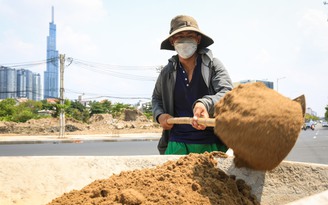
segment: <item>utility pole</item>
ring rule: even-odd
[[[59,59],[60,57],[60,134],[59,138],[64,138],[65,136],[65,120],[64,103],[64,73],[65,59],[65,55],[61,54],[60,53]]]

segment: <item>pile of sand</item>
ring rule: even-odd
[[[202,154],[192,154],[182,157],[176,161],[169,161],[155,168],[149,168],[138,170],[121,172],[119,175],[112,175],[109,179],[97,180],[80,190],[74,190],[59,197],[50,202],[48,205],[56,205],[63,204],[67,205],[88,204],[124,204],[128,205],[149,204],[199,204],[203,205],[208,204],[259,204],[255,196],[251,194],[251,188],[242,180],[236,180],[234,176],[228,176],[221,170],[217,168],[217,161],[214,157],[225,156],[221,153],[206,153]]]
[[[277,92],[268,88],[262,83],[253,83],[240,85],[225,95],[216,106],[215,110],[216,116],[216,120],[215,132],[223,141],[227,146],[233,149],[235,157],[235,162],[236,166],[244,166],[259,170],[271,170],[277,166],[288,154],[294,145],[300,132],[304,120],[303,118],[302,107],[300,103],[283,96]]]

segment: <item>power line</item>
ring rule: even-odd
[[[138,66],[118,65],[114,65],[101,63],[91,62],[74,58],[68,57],[67,59],[68,63],[67,67],[73,63],[81,68],[94,72],[105,74],[116,77],[126,79],[145,81],[155,81],[157,77],[152,76],[138,75],[133,74],[129,73],[117,72],[118,70],[131,72],[132,71],[143,71],[142,74],[148,71],[152,72],[155,74],[164,67],[159,65],[151,66]],[[54,63],[58,63],[59,58],[59,57],[50,58],[45,60],[37,61],[26,62],[16,63],[0,63],[0,67],[5,67],[15,69],[30,67],[46,64],[50,62]],[[90,95],[94,95],[97,97],[85,98],[86,99],[108,98],[121,99],[151,99],[148,97],[125,97],[109,95],[89,93],[86,94]],[[18,94],[18,90],[12,91],[0,92],[1,94],[7,93]],[[70,92],[80,94],[86,92],[79,92],[73,91],[69,89],[64,89]],[[28,90],[20,90],[19,93],[32,93]],[[37,93],[31,92],[34,94],[41,95],[41,93]],[[46,92],[50,90],[41,89]]]
[[[1,66],[4,67],[14,68],[18,68],[25,67],[23,68],[37,66],[39,65],[46,64],[50,62],[54,62],[58,60],[58,57],[54,58],[51,58],[44,60],[28,62],[14,63],[1,63]]]
[[[149,100],[152,98],[148,97],[127,97],[111,96],[98,96],[96,97],[84,98],[84,100],[98,99],[101,98],[117,99],[123,99],[134,100],[139,99],[139,100],[143,99],[147,99]]]
[[[157,67],[160,67],[160,65],[143,65],[139,66],[135,65],[117,65],[101,63],[87,61],[79,59],[73,58],[72,59],[76,62],[90,66],[93,66],[102,68],[112,70],[137,70],[135,69],[142,70],[153,70]]]
[[[110,95],[106,95],[95,93],[90,93],[84,92],[74,91],[70,89],[65,89],[66,93],[73,93],[83,95],[95,96],[93,97],[85,97],[82,99],[87,100],[98,99],[103,98],[120,99],[126,99],[130,100],[141,99],[147,99],[147,100],[151,99],[151,97],[135,96],[120,96]]]
[[[128,73],[117,72],[116,70],[137,70],[135,69],[144,70],[152,70],[155,74],[157,66],[124,66],[112,65],[104,64],[92,63],[84,61],[73,59],[73,63],[80,66],[80,67],[90,71],[105,74],[116,77],[126,79],[136,80],[147,81],[155,81],[156,77],[140,75],[136,75]]]
[[[148,81],[155,81],[157,77],[153,76],[137,75],[129,73],[117,72],[118,71],[136,71],[140,70],[145,71],[154,71],[153,75],[157,73],[163,66],[159,65],[149,66],[139,66],[119,65],[115,65],[86,61],[69,57],[65,58],[70,62],[68,63],[67,67],[73,63],[81,68],[94,72],[104,74],[115,77],[120,78],[133,80]],[[46,64],[51,62],[54,63],[58,63],[59,56],[54,58],[47,59],[45,60],[28,62],[16,63],[2,63],[1,66],[5,67],[14,68],[14,69],[31,67]]]

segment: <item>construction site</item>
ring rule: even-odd
[[[204,125],[214,127],[216,132],[233,151],[233,156],[218,152],[184,155],[114,156],[37,156],[15,157],[1,157],[0,177],[1,181],[0,196],[1,204],[47,204],[51,205],[66,204],[217,204],[290,204],[296,205],[305,204],[328,204],[328,165],[320,164],[285,161],[285,158],[296,142],[303,123],[305,100],[304,95],[292,100],[282,96],[258,84],[242,85],[226,95],[216,106],[217,118],[204,120]],[[105,116],[98,116],[94,123],[111,127],[112,134],[119,133],[121,129],[127,132],[144,130],[161,132],[158,127],[137,114],[125,122],[118,122]],[[172,123],[189,123],[187,119],[172,118]],[[264,110],[268,103],[272,107],[280,109]],[[271,125],[280,121],[284,119],[278,128]],[[102,130],[95,124],[91,124],[97,131]],[[75,123],[76,130],[84,130]],[[238,118],[238,124],[230,122]],[[5,130],[7,125],[2,125],[0,129]],[[248,117],[239,117],[247,113]],[[115,123],[122,123],[121,128]],[[75,135],[67,135],[68,139]],[[271,124],[266,123],[270,119]]]

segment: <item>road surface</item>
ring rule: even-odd
[[[104,140],[78,141],[74,143],[64,143],[56,141],[47,141],[41,142],[39,141],[35,144],[16,144],[19,142],[8,142],[5,144],[0,144],[0,156],[119,156],[142,155],[158,155],[157,147],[158,140],[151,140],[125,141],[108,141]],[[295,145],[285,160],[323,164],[328,164],[328,127],[322,127],[319,123],[315,130],[308,129],[307,131],[302,130]]]

